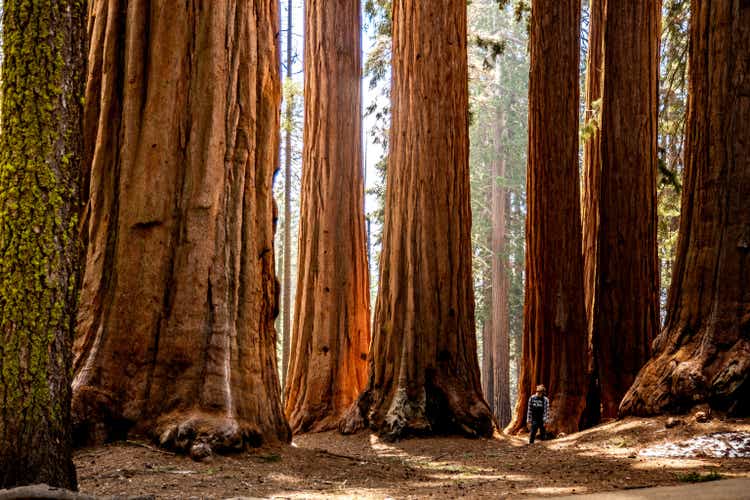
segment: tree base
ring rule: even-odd
[[[435,435],[460,435],[471,438],[490,437],[494,434],[495,422],[487,405],[482,398],[467,400],[464,392],[447,392],[434,387],[425,388],[417,398],[410,397],[404,388],[398,388],[387,409],[382,409],[388,398],[381,396],[376,404],[370,390],[363,393],[356,404],[352,406],[339,423],[339,431],[343,434],[352,434],[368,428],[375,432],[387,441],[395,441],[408,438]]]
[[[633,385],[625,395],[619,409],[619,415],[649,416],[667,413],[685,413],[701,404],[708,404],[712,409],[738,417],[750,415],[750,343],[741,339],[725,352],[712,348],[711,352],[697,351],[703,353],[692,357],[686,354],[695,352],[691,343],[675,352],[665,349],[642,369]]]

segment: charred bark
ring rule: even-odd
[[[77,232],[77,223],[81,209],[82,107],[85,67],[85,10],[81,2],[71,0],[27,2],[7,0],[3,3],[2,130],[0,137],[0,402],[0,489],[43,482],[60,487],[76,489],[76,475],[72,457],[71,418],[70,414],[72,346],[80,273],[81,247]]]
[[[361,143],[361,85],[360,13],[359,2],[350,0],[308,0],[305,6],[305,96],[308,103],[305,107],[305,122],[298,281],[294,321],[294,345],[287,388],[286,413],[294,432],[314,432],[335,429],[344,413],[350,408],[365,385],[369,344],[369,282],[365,240],[364,189]]]
[[[592,313],[592,332],[601,391],[602,418],[615,418],[621,400],[650,355],[650,346],[659,329],[659,295],[656,201],[658,95],[660,16],[660,2],[649,0],[634,0],[629,2],[605,2],[603,43],[604,61],[601,119],[601,167],[598,188],[598,217],[595,276],[595,295]]]
[[[574,0],[534,0],[532,4],[532,19],[530,39],[531,57],[529,101],[529,149],[527,183],[528,211],[526,230],[527,247],[523,347],[523,356],[518,398],[513,419],[507,428],[510,433],[520,431],[526,425],[526,404],[536,385],[543,384],[548,388],[551,402],[549,429],[553,432],[569,432],[577,430],[585,404],[585,386],[587,366],[587,333],[583,287],[583,269],[579,180],[578,173],[578,115],[579,87],[578,78],[580,35],[580,3]]]
[[[750,3],[739,0],[724,1],[696,0],[692,2],[690,34],[689,91],[685,166],[679,239],[664,328],[653,344],[654,356],[641,371],[620,405],[620,415],[644,415],[684,411],[699,403],[707,403],[715,408],[746,416],[750,413],[750,221],[750,61]]]
[[[87,256],[75,346],[74,418],[79,439],[86,442],[119,439],[132,432],[149,434],[166,446],[197,453],[238,449],[268,441],[288,441],[291,436],[281,408],[273,321],[277,313],[273,239],[274,208],[271,187],[278,149],[280,91],[277,46],[277,2],[272,0],[202,1],[178,5],[167,1],[96,1],[90,3],[90,60],[84,121],[90,177]]]
[[[493,419],[481,391],[476,344],[471,259],[468,147],[468,86],[466,2],[440,1],[396,0],[393,5],[392,121],[380,279],[369,364],[369,382],[355,412],[373,429],[392,439],[417,434],[458,433],[470,436],[490,436],[493,431]],[[351,417],[342,427],[351,429]]]

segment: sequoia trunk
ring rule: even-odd
[[[545,384],[550,391],[550,429],[553,433],[577,431],[586,400],[585,385],[587,366],[587,332],[583,288],[583,269],[578,161],[578,116],[579,88],[578,79],[580,32],[580,3],[575,0],[534,0],[532,4],[530,88],[529,93],[529,149],[527,181],[528,212],[526,228],[527,247],[523,347],[523,355],[518,397],[513,420],[508,427],[509,432],[518,432],[525,426],[527,400],[537,384]]]
[[[590,5],[588,50],[587,59],[585,119],[589,128],[590,134],[584,145],[583,191],[582,196],[582,220],[584,267],[584,290],[590,354],[588,360],[589,380],[587,406],[582,427],[589,427],[598,423],[601,417],[601,399],[597,365],[596,345],[594,345],[593,324],[594,297],[596,288],[597,244],[599,225],[601,161],[600,149],[601,145],[601,135],[600,131],[603,65],[604,0],[591,0]]]
[[[490,436],[493,431],[493,418],[482,396],[476,346],[471,260],[468,146],[468,90],[466,2],[451,0],[395,0],[393,4],[392,121],[379,291],[376,306],[372,347],[369,357],[369,384],[357,403],[360,415],[371,428],[390,438],[433,433],[460,433],[473,436]]]
[[[2,6],[3,53],[2,70],[2,132],[0,142],[0,319],[0,489],[38,483],[76,490],[76,476],[72,458],[71,420],[70,416],[72,345],[78,291],[81,251],[76,222],[81,210],[81,127],[85,64],[85,10],[78,0],[28,2],[5,0]]]
[[[654,356],[642,370],[620,406],[621,414],[647,415],[671,411],[684,411],[701,402],[744,416],[750,414],[750,248],[750,76],[750,3],[740,0],[717,1],[693,0],[691,10],[688,111],[685,166],[679,240],[668,304],[665,327],[654,343]]]
[[[601,167],[598,188],[598,225],[592,329],[601,393],[602,418],[615,418],[621,400],[650,355],[651,344],[659,329],[659,296],[656,202],[657,140],[660,15],[660,2],[651,0],[631,0],[627,2],[605,1],[604,26],[604,69],[602,89],[601,144]]]
[[[90,60],[84,120],[88,159],[91,163],[88,224],[89,242],[75,345],[74,420],[80,439],[98,441],[124,437],[130,429],[157,437],[161,444],[203,456],[211,448],[219,451],[290,438],[280,401],[273,320],[277,313],[274,267],[272,178],[277,160],[280,92],[277,45],[277,0],[207,0],[177,4],[167,0],[95,1],[90,5]]]
[[[334,430],[342,416],[354,402],[365,385],[369,342],[369,287],[364,214],[364,187],[361,144],[360,47],[360,8],[357,0],[307,0],[305,7],[306,24],[305,49],[305,120],[298,284],[294,321],[294,345],[287,388],[286,412],[294,432]]]
[[[506,139],[506,121],[502,102],[499,102],[497,113],[497,123],[495,127],[495,160],[492,164],[493,171],[491,176],[492,182],[491,206],[492,216],[492,259],[491,263],[492,285],[491,317],[492,333],[492,375],[494,379],[492,399],[489,403],[500,427],[505,427],[510,421],[510,396],[509,363],[510,347],[508,307],[508,297],[509,285],[505,239],[507,190],[503,185],[506,173],[505,145]],[[497,82],[501,85],[500,72],[500,61],[496,61],[497,67]]]

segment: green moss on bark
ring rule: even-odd
[[[80,194],[80,101],[82,77],[75,75],[83,69],[83,23],[85,7],[79,0],[5,0],[3,7],[3,48],[0,153],[0,347],[0,398],[3,402],[0,423],[0,488],[37,481],[68,487],[76,486],[70,456],[70,345],[73,329],[80,253],[75,232]]]

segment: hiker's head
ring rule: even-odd
[[[543,385],[537,385],[536,388],[536,393],[541,395],[545,395],[547,391],[546,392],[546,387]]]

